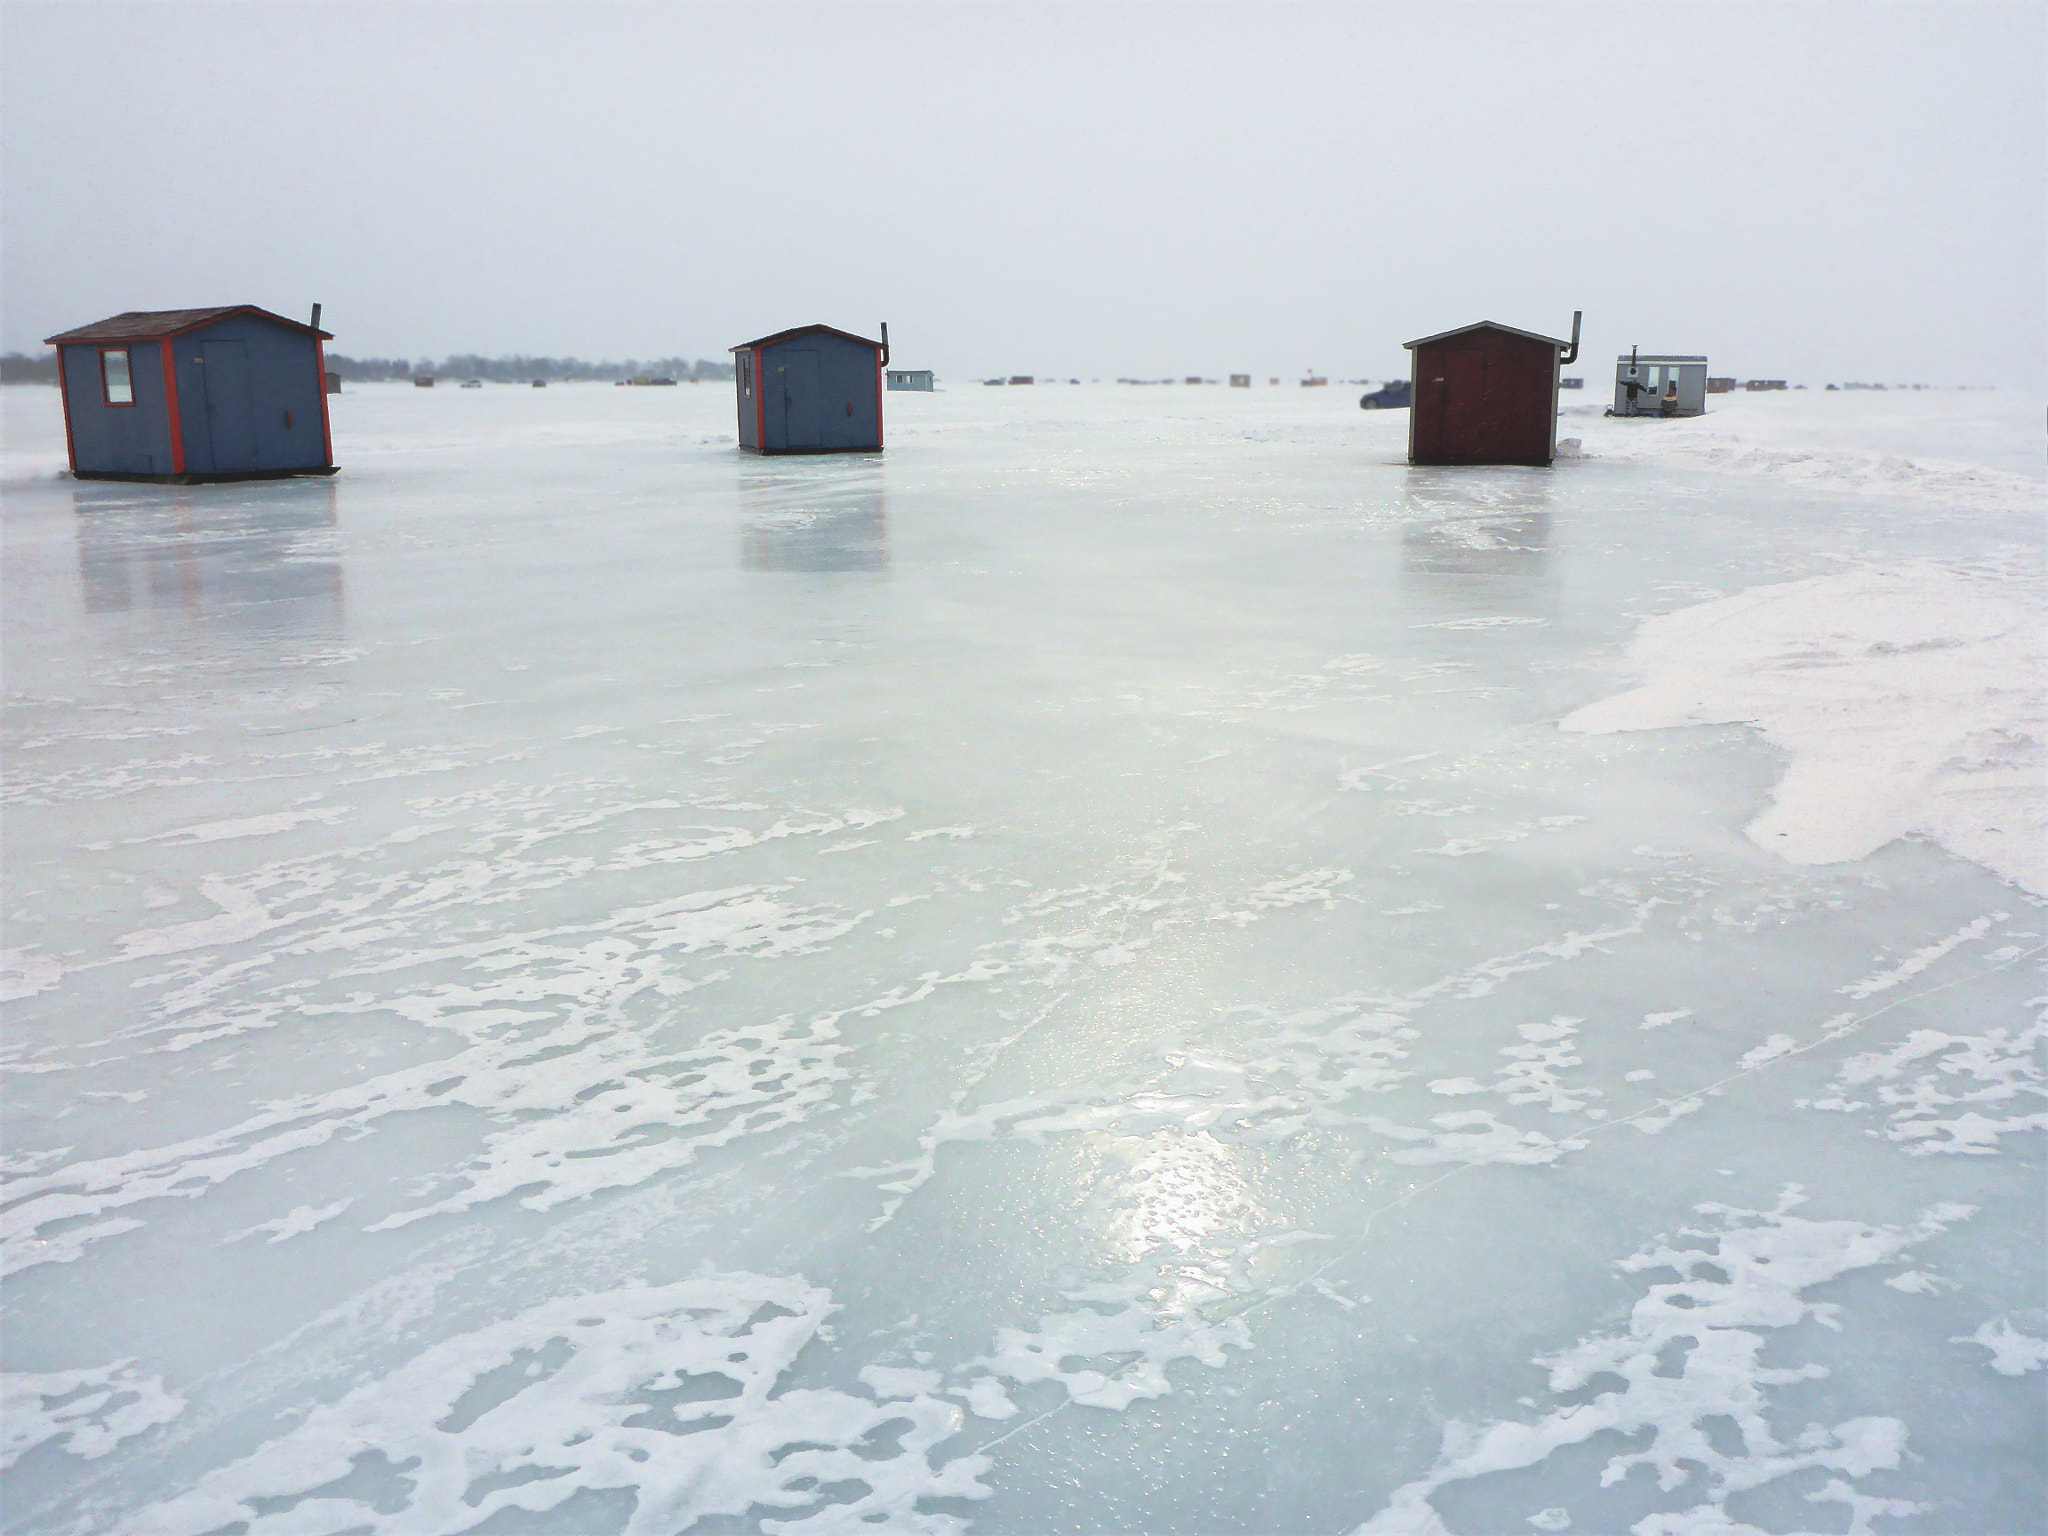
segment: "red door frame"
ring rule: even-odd
[[[185,474],[185,457],[180,414],[178,382],[175,369],[173,337],[165,336],[159,342],[165,386],[167,417],[170,440],[172,474],[179,475]]]
[[[327,402],[326,373],[324,362],[324,343],[321,337],[315,332],[317,381],[323,436],[324,467],[333,467],[334,462]]]
[[[60,344],[57,349],[60,395],[63,412],[69,467],[75,477],[77,471],[77,465],[65,361],[65,348]]]

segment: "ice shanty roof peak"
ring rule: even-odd
[[[229,316],[244,313],[255,314],[277,324],[327,340],[332,334],[250,304],[165,311],[131,311],[45,338],[45,344],[101,341],[154,340],[180,333]]]
[[[1482,330],[1493,330],[1547,344],[1562,349],[1572,348],[1573,343],[1569,340],[1547,336],[1488,320],[1461,326],[1403,343],[1404,348],[1411,349],[1470,332]]]
[[[788,329],[730,347],[729,351],[760,347],[777,343],[802,335],[818,333],[828,334],[879,350],[884,346],[884,342],[863,337],[823,324],[812,324]]]

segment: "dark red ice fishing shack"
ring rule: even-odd
[[[1544,336],[1487,320],[1405,343],[1412,355],[1409,461],[1418,464],[1551,464],[1555,454],[1560,366],[1577,360],[1580,315],[1575,311],[1570,341]]]

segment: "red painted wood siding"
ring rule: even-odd
[[[1554,456],[1557,350],[1549,344],[1499,331],[1476,330],[1418,347],[1414,354],[1410,459],[1423,464],[1548,464]]]

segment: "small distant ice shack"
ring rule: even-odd
[[[772,455],[878,451],[883,447],[882,376],[888,359],[887,326],[883,325],[881,341],[870,340],[819,323],[772,334],[734,347],[739,445],[743,451]]]
[[[898,391],[934,392],[935,387],[933,370],[905,370],[887,369],[885,373],[887,390]]]
[[[1708,360],[1705,356],[1641,355],[1633,347],[1630,355],[1617,357],[1614,402],[1609,414],[1615,416],[1689,417],[1705,414],[1705,396],[1709,391]]]
[[[297,322],[249,304],[202,309],[125,313],[45,339],[57,348],[71,472],[79,479],[153,481],[177,484],[334,474],[323,343],[332,336],[319,328],[320,306],[313,306],[311,323]]]
[[[1404,343],[1412,357],[1409,462],[1417,464],[1466,465],[1512,464],[1549,465],[1555,456],[1560,367],[1576,360],[1581,315],[1575,312],[1569,341],[1485,321]]]

